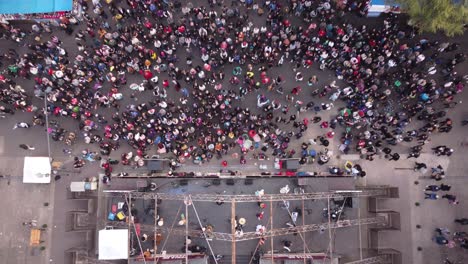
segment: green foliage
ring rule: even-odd
[[[464,24],[468,23],[468,9],[466,5],[455,4],[450,0],[396,0],[396,2],[400,4],[404,12],[406,12],[410,17],[410,22],[421,30],[421,32],[429,32],[434,33],[440,30],[444,32],[448,36],[463,34],[464,30]]]

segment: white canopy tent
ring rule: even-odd
[[[48,157],[24,157],[23,179],[23,183],[51,183],[51,165],[50,161]]]
[[[112,229],[108,230],[104,229],[99,231],[99,260],[107,260],[128,259],[129,241],[128,236],[129,238],[128,229]]]

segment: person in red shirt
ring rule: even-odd
[[[264,216],[264,211],[262,211],[256,214],[256,215],[258,219],[258,220],[262,220]]]

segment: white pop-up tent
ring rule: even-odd
[[[48,157],[24,157],[23,178],[23,183],[51,183],[51,165],[50,161]]]
[[[98,260],[107,260],[128,259],[129,243],[129,234],[127,229],[112,229],[108,230],[104,229],[99,231],[99,244],[98,248],[99,252]]]

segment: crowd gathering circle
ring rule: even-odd
[[[122,163],[141,165],[141,161],[151,150],[172,156],[172,170],[180,163],[190,160],[200,164],[232,154],[243,165],[249,153],[285,158],[297,157],[303,165],[309,157],[317,158],[320,165],[328,162],[331,153],[327,148],[331,138],[338,137],[340,142],[339,151],[357,153],[369,161],[382,152],[392,161],[401,157],[392,147],[401,144],[408,147],[409,157],[417,158],[432,134],[450,132],[453,122],[446,113],[457,104],[457,95],[463,91],[466,80],[454,69],[466,56],[458,50],[458,43],[439,42],[417,36],[417,29],[406,25],[395,13],[384,14],[383,24],[375,27],[355,26],[343,17],[365,14],[367,6],[361,1],[335,2],[323,0],[271,1],[210,1],[208,6],[166,1],[136,0],[119,1],[113,0],[94,4],[81,1],[85,12],[79,17],[63,17],[57,24],[42,22],[33,24],[30,30],[23,30],[13,24],[2,24],[1,37],[27,47],[27,52],[21,55],[13,48],[4,53],[1,79],[1,112],[12,115],[17,111],[32,112],[33,120],[19,123],[18,128],[45,124],[43,108],[32,99],[46,97],[49,116],[75,119],[79,124],[80,132],[66,131],[58,125],[49,127],[49,132],[54,140],[62,140],[69,146],[79,139],[88,144],[98,144],[103,155],[108,155],[125,143],[131,146],[136,152],[122,154]],[[319,70],[331,71],[337,80],[327,85],[317,85]],[[69,48],[55,33],[57,27],[76,39],[76,44]],[[320,126],[321,135],[313,140],[304,136],[311,126]],[[450,147],[441,146],[434,149],[436,155],[449,155],[454,151]],[[17,82],[24,78],[33,82],[32,88],[20,86]],[[329,120],[321,119],[320,112],[330,110],[333,114]],[[254,96],[256,104],[246,108],[244,101]],[[291,143],[298,140],[304,142],[299,150],[292,148]],[[324,145],[325,151],[313,152],[314,144]],[[279,68],[293,68],[292,72],[273,73]],[[101,109],[111,109],[112,117],[101,114]],[[127,92],[134,101],[123,104]],[[285,75],[294,76],[294,81],[286,81]],[[253,23],[261,18],[262,23]]]

